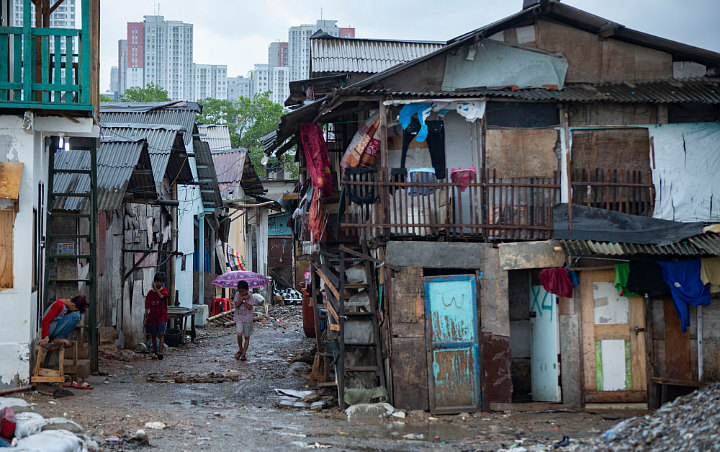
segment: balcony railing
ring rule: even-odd
[[[641,171],[596,168],[591,170],[579,169],[572,171],[571,183],[573,190],[573,203],[630,214],[644,216],[653,216],[655,189],[649,174]]]
[[[503,240],[540,240],[552,238],[552,207],[560,201],[560,175],[543,178],[501,178],[493,171],[451,175],[448,171],[444,179],[436,180],[433,173],[419,173],[381,178],[378,172],[368,170],[360,173],[344,174],[344,195],[341,201],[342,207],[341,227],[353,235],[368,237],[416,237],[490,241]]]
[[[92,111],[91,94],[91,39],[89,15],[89,0],[82,0],[82,29],[52,28],[31,27],[32,13],[32,0],[24,0],[23,19],[23,27],[0,26],[0,108],[11,108]]]

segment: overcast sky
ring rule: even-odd
[[[340,27],[354,27],[358,38],[377,38],[444,41],[518,12],[522,7],[522,0],[403,0],[389,1],[265,0],[256,1],[242,0],[112,0],[101,3],[101,92],[108,91],[110,67],[117,65],[117,41],[126,37],[126,22],[141,22],[144,15],[152,15],[156,10],[168,20],[177,20],[194,24],[194,63],[227,64],[229,76],[244,75],[257,63],[267,63],[267,45],[273,41],[287,41],[289,26],[314,23],[322,14],[323,18],[337,20]],[[720,0],[564,0],[565,3],[619,23],[629,28],[714,51],[720,52]]]

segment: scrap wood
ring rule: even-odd
[[[208,321],[212,321],[223,316],[225,316],[231,313],[234,313],[235,309],[236,308],[233,308],[228,311],[225,311],[219,314],[212,316],[208,318]]]

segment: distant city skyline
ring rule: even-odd
[[[437,3],[426,0],[416,0],[412,2],[365,2],[365,9],[339,3],[330,5],[323,1],[311,0],[303,1],[275,0],[254,4],[248,4],[239,0],[209,0],[205,2],[193,2],[186,0],[159,3],[160,13],[169,19],[194,23],[195,55],[202,55],[202,62],[209,64],[227,64],[229,77],[244,76],[257,64],[266,62],[269,43],[276,41],[288,41],[288,27],[314,22],[322,17],[337,20],[339,27],[355,27],[362,38],[445,41],[518,12],[522,9],[522,0],[503,2],[456,0],[452,3],[453,8],[437,8]],[[688,0],[681,2],[674,0],[607,0],[603,2],[592,0],[564,0],[563,3],[616,22],[636,30],[720,53],[720,29],[715,22],[720,14],[720,3],[715,0]],[[125,23],[142,20],[142,16],[154,14],[153,2],[145,0],[125,0],[121,2],[102,2],[101,14],[101,90],[106,90],[110,82],[110,67],[117,65],[117,41],[125,37]],[[377,15],[375,6],[382,6],[384,13]]]

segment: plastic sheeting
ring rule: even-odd
[[[569,210],[567,204],[561,204],[553,208],[554,238],[561,240],[590,240],[603,242],[645,244],[653,244],[659,246],[668,245],[702,233],[703,223],[684,223],[627,214],[608,210],[577,205],[572,205],[572,231],[569,227]]]
[[[654,143],[654,153],[651,149],[650,160],[656,193],[654,217],[668,220],[684,222],[703,221],[720,221],[720,153],[720,123],[702,123],[698,124],[674,124],[649,126],[649,134]]]

